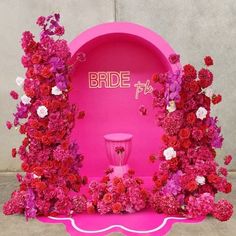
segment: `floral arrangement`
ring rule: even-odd
[[[142,179],[138,178],[134,176],[134,171],[130,170],[122,177],[111,177],[112,170],[108,170],[103,178],[99,181],[94,181],[90,182],[89,187],[89,191],[90,197],[87,204],[87,210],[89,213],[98,212],[101,214],[114,213],[114,214],[127,213],[131,213],[139,211],[147,207],[148,203],[149,195],[148,193],[142,185],[143,183]]]
[[[60,38],[64,33],[64,28],[59,24],[60,14],[56,14],[46,17],[39,17],[37,23],[41,28],[40,41],[36,42],[31,32],[27,31],[23,33],[21,43],[24,53],[22,57],[22,63],[26,70],[25,78],[17,77],[16,82],[24,91],[17,106],[17,110],[14,114],[14,122],[7,121],[7,126],[10,130],[13,125],[18,128],[20,133],[26,135],[21,145],[18,149],[12,148],[12,158],[19,156],[22,161],[22,170],[26,173],[24,177],[17,173],[17,178],[20,183],[19,189],[13,192],[11,198],[3,207],[4,214],[24,213],[27,218],[32,218],[38,215],[43,215],[70,214],[74,212],[80,212],[86,209],[86,198],[77,194],[70,196],[70,191],[79,192],[82,185],[86,183],[86,178],[79,175],[80,169],[82,165],[83,156],[78,153],[78,148],[76,143],[70,142],[70,134],[73,127],[76,113],[76,107],[68,102],[68,94],[70,90],[70,84],[69,69],[71,56],[66,41]],[[18,96],[17,92],[11,91],[12,98],[17,100]]]
[[[90,213],[97,212],[101,214],[114,213],[130,213],[142,210],[150,204],[155,211],[171,215],[181,215],[189,217],[205,216],[210,214],[221,221],[228,220],[233,213],[233,205],[224,199],[215,202],[215,196],[216,192],[230,193],[232,185],[227,180],[227,169],[218,165],[215,160],[216,154],[215,148],[221,148],[223,140],[220,129],[217,125],[217,117],[210,117],[211,104],[217,104],[222,100],[221,95],[214,94],[211,88],[213,80],[213,74],[208,68],[214,64],[212,59],[209,55],[204,59],[206,67],[197,72],[193,65],[184,65],[183,70],[177,69],[175,73],[154,74],[152,79],[157,85],[153,92],[153,104],[157,111],[157,117],[158,125],[164,129],[165,133],[162,138],[164,145],[159,154],[150,156],[151,161],[160,160],[157,173],[153,175],[154,187],[152,193],[148,193],[143,186],[143,181],[135,176],[131,170],[122,177],[111,177],[112,170],[108,170],[103,178],[99,181],[92,181],[89,185],[89,199],[79,193],[81,186],[87,182],[87,178],[79,175],[82,164],[83,156],[79,154],[77,145],[69,139],[76,117],[81,120],[86,114],[82,111],[77,111],[75,106],[70,104],[68,100],[68,95],[70,91],[70,83],[69,70],[71,66],[71,55],[66,41],[60,38],[64,33],[64,29],[59,23],[60,17],[58,13],[47,17],[39,17],[37,23],[41,28],[40,38],[38,43],[30,31],[24,32],[22,38],[22,47],[24,51],[22,63],[26,70],[25,78],[17,77],[16,82],[24,91],[17,106],[13,122],[7,121],[6,125],[9,130],[14,126],[25,137],[20,148],[12,148],[12,158],[19,156],[22,161],[22,169],[25,173],[24,177],[17,173],[17,178],[20,184],[19,189],[13,192],[10,199],[4,204],[3,209],[4,214],[24,213],[27,219],[42,215],[46,216],[50,215],[79,213],[86,210]],[[177,65],[180,59],[179,55],[174,54],[169,57],[170,64]],[[17,92],[11,90],[10,94],[13,99],[18,100],[19,96]],[[225,157],[224,165],[228,165],[233,158],[229,155]],[[117,146],[116,150],[117,154],[122,154],[125,148]],[[142,115],[148,114],[146,108],[142,106],[139,110]],[[85,60],[85,55],[80,54],[78,58],[81,62]]]
[[[172,215],[184,215],[190,217],[204,216],[211,214],[216,218],[222,221],[228,220],[231,216],[233,212],[233,205],[226,200],[221,200],[215,203],[215,195],[218,191],[225,193],[231,192],[232,185],[227,180],[227,169],[224,167],[219,167],[215,160],[216,154],[215,148],[221,148],[223,140],[221,133],[221,129],[217,126],[217,117],[211,117],[210,113],[211,109],[211,104],[217,104],[222,100],[221,95],[214,94],[211,87],[213,80],[213,75],[209,68],[213,63],[213,59],[208,55],[204,60],[206,67],[197,72],[194,66],[189,64],[184,66],[182,71],[177,70],[176,73],[155,74],[152,79],[156,84],[161,85],[162,89],[155,89],[153,93],[154,97],[154,105],[158,111],[157,119],[160,126],[164,129],[165,133],[162,138],[164,145],[163,149],[156,155],[150,157],[150,161],[160,160],[158,173],[153,176],[154,186],[153,192],[150,201],[152,206],[157,212],[161,212]],[[179,62],[179,55],[172,54],[169,58],[170,63],[175,64]],[[230,155],[225,158],[225,166],[230,163],[232,158]]]

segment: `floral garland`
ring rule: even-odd
[[[221,133],[221,129],[217,126],[217,118],[210,117],[211,103],[217,104],[222,100],[221,95],[213,94],[211,87],[213,80],[213,74],[207,67],[213,65],[212,57],[208,56],[204,59],[206,67],[201,69],[197,74],[196,68],[189,64],[184,66],[182,73],[173,74],[169,73],[156,75],[153,76],[153,81],[162,86],[162,90],[158,89],[154,90],[154,104],[158,109],[157,121],[160,126],[164,129],[165,133],[162,138],[165,145],[159,154],[149,157],[153,163],[156,159],[160,159],[159,170],[153,177],[155,185],[151,199],[151,206],[158,212],[163,212],[170,215],[177,214],[192,217],[204,216],[211,214],[216,218],[222,221],[228,220],[231,216],[233,212],[233,208],[232,204],[225,200],[221,200],[217,203],[214,202],[215,195],[218,191],[226,193],[231,192],[232,185],[227,180],[227,169],[224,167],[219,167],[215,159],[216,155],[215,148],[221,148],[223,140]],[[175,64],[179,61],[179,55],[172,54],[169,58],[170,63]],[[232,158],[230,155],[225,157],[225,166],[230,163]]]
[[[10,200],[5,203],[3,207],[4,214],[24,213],[27,219],[40,215],[50,215],[79,213],[86,210],[90,213],[97,212],[101,214],[112,213],[130,213],[141,210],[151,205],[156,212],[172,215],[183,215],[189,217],[205,216],[209,214],[222,221],[228,220],[233,212],[232,204],[223,199],[215,203],[215,195],[218,191],[226,193],[231,192],[231,185],[227,180],[227,168],[219,167],[215,160],[216,153],[214,148],[221,148],[223,140],[220,129],[217,125],[217,119],[210,116],[211,103],[216,104],[221,101],[221,95],[214,95],[210,87],[213,81],[213,74],[207,67],[213,65],[213,60],[209,56],[205,58],[205,64],[207,68],[202,68],[198,73],[192,65],[185,65],[182,72],[179,68],[175,73],[155,74],[152,79],[158,86],[153,92],[153,104],[158,112],[157,118],[158,124],[164,129],[165,133],[162,138],[164,146],[160,153],[150,156],[150,161],[161,160],[158,168],[158,172],[154,174],[153,179],[155,185],[151,194],[146,191],[142,185],[143,181],[139,178],[134,177],[134,172],[130,171],[121,178],[109,178],[111,170],[107,171],[105,176],[99,181],[94,181],[89,184],[89,199],[76,193],[80,191],[81,185],[86,184],[87,179],[79,175],[83,157],[78,151],[77,144],[70,141],[70,135],[75,121],[76,107],[68,102],[68,94],[70,90],[70,81],[69,72],[71,55],[66,41],[55,37],[64,35],[64,28],[59,24],[60,14],[56,14],[46,17],[38,17],[37,24],[42,28],[39,42],[35,41],[33,35],[27,31],[23,33],[22,46],[25,54],[22,58],[22,63],[26,70],[26,78],[17,77],[16,83],[25,90],[14,115],[14,122],[7,121],[6,125],[9,130],[13,125],[18,128],[20,133],[26,136],[18,150],[14,147],[11,154],[14,159],[18,154],[22,162],[22,170],[26,172],[24,177],[17,173],[17,178],[20,183],[19,189],[13,192]],[[170,63],[174,64],[178,63],[180,59],[179,55],[174,54],[169,57]],[[225,165],[229,164],[233,158],[229,155],[225,157]],[[19,96],[15,91],[11,91],[12,98],[17,100]],[[141,113],[146,116],[146,109],[142,107]],[[84,117],[84,112],[80,111],[78,118]]]
[[[79,175],[80,169],[82,165],[83,156],[79,154],[77,144],[70,142],[70,134],[74,125],[76,110],[75,106],[68,103],[68,94],[70,90],[69,65],[69,61],[71,57],[66,41],[59,38],[64,34],[64,28],[59,24],[60,14],[55,14],[47,17],[39,17],[37,23],[41,28],[40,41],[36,42],[33,35],[28,31],[24,32],[22,38],[22,47],[25,54],[22,58],[22,63],[26,70],[25,79],[17,76],[16,83],[24,89],[24,94],[21,98],[14,116],[14,122],[7,121],[7,126],[10,130],[12,126],[19,127],[19,132],[26,136],[18,150],[12,148],[12,157],[15,158],[18,154],[22,162],[22,170],[26,172],[24,177],[17,173],[17,178],[20,183],[20,188],[12,193],[11,199],[2,207],[5,214],[24,213],[27,218],[32,218],[38,215],[43,215],[70,214],[73,212],[82,212],[86,207],[86,198],[77,194],[72,197],[68,194],[72,190],[76,192],[80,190],[81,185],[86,183],[86,178]],[[18,99],[18,94],[12,90],[10,94],[13,99]]]

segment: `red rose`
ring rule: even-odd
[[[46,96],[50,94],[50,87],[48,85],[44,84],[43,83],[40,87],[40,91],[43,96]]]
[[[161,180],[162,179],[158,179],[153,182],[155,182],[155,186],[158,190],[159,189],[162,187],[163,184]]]
[[[122,208],[122,206],[120,202],[117,202],[112,205],[112,209],[113,213],[117,213],[116,214],[121,212]]]
[[[184,139],[186,140],[181,141],[181,146],[186,149],[188,149],[190,147],[192,143],[189,139]]]
[[[169,169],[173,171],[177,171],[178,170],[178,166],[179,162],[178,163],[178,158],[172,158],[171,160],[167,161],[168,163]]]
[[[213,61],[212,57],[208,56],[207,55],[204,59],[205,64],[206,66],[210,66],[213,65]]]
[[[41,191],[45,190],[47,187],[47,186],[44,182],[40,181],[39,181],[35,183],[35,187]]]
[[[175,64],[180,61],[180,55],[176,54],[171,54],[169,57],[169,61],[171,64]]]
[[[191,192],[195,191],[198,187],[198,186],[195,180],[191,180],[193,181],[188,182],[185,187],[187,191],[188,190],[190,192]]]
[[[26,77],[27,78],[33,78],[35,76],[34,72],[34,68],[33,67],[29,67],[27,70],[26,75],[25,73]]]
[[[93,205],[92,204],[87,207],[87,211],[90,215],[91,214],[95,213],[95,209]]]
[[[43,66],[43,68],[41,70],[41,76],[48,79],[49,78],[52,76],[51,67],[49,66]]]
[[[213,174],[208,175],[207,178],[208,182],[210,183],[214,183],[214,184],[218,182],[219,180],[219,176],[215,174],[211,173]]]
[[[42,58],[40,54],[36,53],[34,54],[33,55],[31,59],[32,63],[35,64],[39,64],[40,63]]]
[[[230,193],[232,190],[232,184],[231,183],[227,183],[224,190],[224,193]]]
[[[186,119],[187,123],[191,125],[193,125],[194,124],[196,120],[196,116],[194,112],[190,112],[192,113],[188,113]]]
[[[195,79],[196,79],[197,75],[197,72],[195,68],[193,68],[195,67],[189,64],[188,64],[186,65],[185,65],[183,69],[184,69],[184,79],[186,79],[186,81],[191,81]]]
[[[37,176],[42,176],[43,174],[43,168],[40,166],[38,166],[34,168],[33,171]]]
[[[212,102],[214,105],[220,103],[222,100],[222,96],[220,95],[216,95],[214,94],[212,98]]]
[[[119,183],[118,185],[117,183],[117,193],[120,193],[118,194],[123,193],[125,192],[125,187],[123,183]]]
[[[207,69],[202,68],[199,72],[198,75],[198,76],[200,80],[200,86],[203,88],[209,87],[212,84],[213,80],[213,76],[212,72],[211,72]]]
[[[17,153],[16,148],[13,148],[12,151],[12,157],[15,158]]]
[[[157,73],[156,73],[152,75],[152,80],[155,84],[156,83],[159,81],[159,78]]]
[[[28,172],[29,170],[29,165],[27,163],[23,162],[21,166],[21,167],[24,172]]]
[[[180,139],[188,139],[190,136],[190,129],[188,128],[182,128],[179,133],[179,134]]]
[[[77,177],[73,174],[69,174],[71,175],[68,175],[68,178],[69,182],[73,184],[74,183],[77,181]]]

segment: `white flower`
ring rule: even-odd
[[[35,174],[33,174],[33,178],[36,179],[40,179],[41,177]]]
[[[172,148],[174,147],[170,147],[166,149],[165,149],[163,153],[165,157],[166,160],[171,160],[171,159],[176,157],[176,151]]]
[[[202,120],[206,118],[208,112],[207,111],[204,107],[199,107],[199,108],[196,113],[197,118],[198,118]]]
[[[196,176],[195,181],[200,185],[204,185],[205,183],[205,177],[203,176]]]
[[[21,96],[21,100],[24,105],[26,105],[31,103],[31,98],[24,94],[25,95]]]
[[[209,87],[204,90],[206,96],[210,98],[212,98],[213,94],[213,89]]]
[[[37,109],[37,113],[40,118],[43,118],[48,115],[48,109],[44,106],[39,106]]]
[[[17,77],[16,80],[16,84],[21,87],[23,86],[25,78],[19,77]]]
[[[52,87],[51,93],[54,95],[61,95],[62,93],[62,92],[57,86],[53,86],[55,87]]]
[[[165,109],[167,109],[169,113],[174,112],[176,109],[175,101],[170,101],[168,106],[167,104],[167,108]]]

